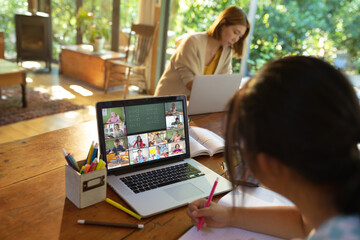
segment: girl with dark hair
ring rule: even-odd
[[[232,6],[224,10],[213,23],[207,32],[190,34],[182,40],[177,50],[171,58],[170,63],[159,81],[154,95],[158,96],[182,94],[189,97],[195,75],[227,74],[231,72],[231,67],[232,51],[236,57],[241,57],[244,44],[250,30],[250,25],[246,15],[243,10],[236,6]]]
[[[133,147],[140,148],[146,147],[145,146],[145,145],[141,137],[142,136],[137,136],[137,138],[133,145]]]
[[[226,207],[213,203],[207,208],[203,208],[207,200],[201,199],[189,204],[187,211],[194,224],[198,223],[200,217],[205,216],[205,225],[212,227],[238,227],[253,231],[264,233],[288,239],[308,236],[308,239],[360,239],[360,157],[357,145],[360,139],[360,112],[359,103],[353,88],[344,75],[329,64],[313,57],[291,56],[266,64],[233,98],[230,104],[226,129],[226,159],[231,180],[236,188],[236,179],[240,179],[243,173],[238,169],[250,169],[255,177],[264,185],[294,202],[295,207]]]
[[[172,154],[178,154],[183,153],[185,152],[181,149],[179,144],[177,144],[176,143],[175,148],[172,152]]]

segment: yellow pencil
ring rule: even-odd
[[[87,162],[85,163],[90,164],[90,162],[94,148],[94,141],[92,141],[92,143],[90,147],[87,159]]]
[[[141,220],[141,216],[139,216],[139,215],[124,207],[118,203],[108,198],[106,198],[106,202],[119,209],[136,218],[139,220]]]

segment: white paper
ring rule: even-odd
[[[212,240],[210,239],[219,240],[281,240],[281,238],[279,238],[271,236],[253,232],[247,231],[242,229],[232,228],[207,228],[202,229],[199,231],[194,227],[187,232],[187,233],[182,236],[179,240]]]
[[[229,206],[233,206],[233,194],[235,197],[235,206],[293,206],[293,203],[288,200],[282,196],[272,191],[265,189],[261,187],[256,188],[252,188],[244,187],[245,191],[244,199],[241,188],[231,192],[226,195],[219,200],[218,204]],[[274,237],[269,235],[258,233],[253,232],[237,228],[203,228],[199,231],[197,231],[196,227],[193,227],[183,235],[179,240],[191,240],[195,239],[204,240],[210,240],[212,239],[217,240],[221,239],[222,240],[280,240],[281,238]]]
[[[246,206],[250,207],[261,206],[293,206],[293,203],[281,195],[277,193],[267,189],[260,187],[250,188],[252,187],[244,187],[245,192],[245,196],[244,200],[243,198],[244,191],[243,193],[240,188],[227,194],[219,200],[218,204],[226,206]],[[235,195],[235,202],[233,205],[233,195]]]

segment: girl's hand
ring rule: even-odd
[[[217,228],[229,226],[230,221],[232,214],[232,208],[224,206],[211,202],[209,207],[205,208],[206,199],[198,199],[188,205],[187,211],[187,215],[191,218],[193,225],[197,226],[199,221],[201,217],[205,216],[203,227],[217,227]]]

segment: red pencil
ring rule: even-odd
[[[89,172],[93,172],[91,171],[95,170],[97,163],[97,161],[93,161],[90,165],[90,167],[88,171]]]
[[[207,201],[205,205],[205,207],[209,207],[211,202],[216,188],[219,178],[217,177],[215,181],[209,196]],[[204,217],[201,217],[197,227],[197,231],[199,231],[200,230],[202,226],[204,221]]]

